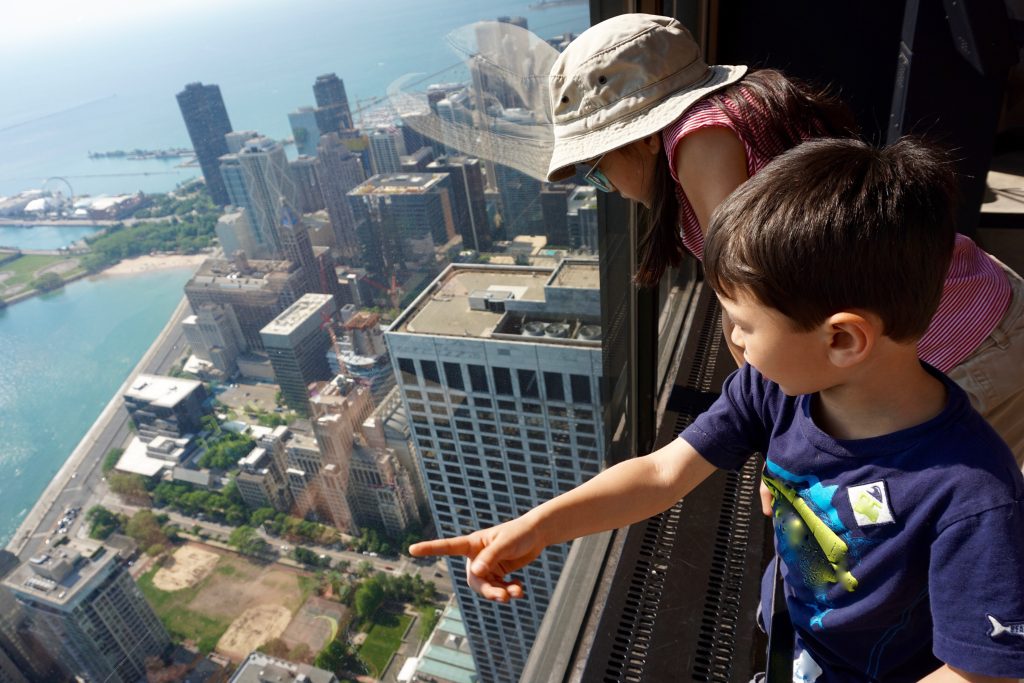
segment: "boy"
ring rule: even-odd
[[[961,388],[917,359],[915,346],[937,305],[954,241],[951,204],[955,184],[947,161],[934,151],[908,139],[880,151],[850,139],[809,142],[787,152],[734,192],[714,213],[705,248],[706,276],[735,325],[732,337],[748,363],[727,380],[720,399],[673,442],[650,455],[619,463],[577,488],[509,522],[462,537],[419,543],[410,548],[412,555],[459,554],[470,557],[469,584],[485,597],[503,602],[523,595],[523,586],[504,577],[536,558],[546,545],[633,523],[670,507],[718,467],[738,468],[754,450],[766,453],[764,480],[774,494],[773,517],[787,604],[796,632],[793,681],[993,681],[1024,677],[1024,482],[1008,449],[970,405]]]

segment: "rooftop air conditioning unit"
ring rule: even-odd
[[[545,336],[555,338],[567,338],[569,335],[569,325],[565,323],[550,323],[545,328]]]
[[[523,336],[540,337],[544,336],[546,325],[542,322],[532,321],[534,322],[528,322],[524,324],[522,332]]]
[[[601,338],[601,327],[598,325],[584,325],[579,328],[577,337],[582,340],[595,341],[599,341]]]

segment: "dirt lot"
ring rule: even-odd
[[[292,614],[290,610],[280,605],[259,605],[245,610],[229,627],[217,644],[217,651],[237,661],[243,660],[251,652],[270,639],[278,637],[284,632],[292,618]]]
[[[210,573],[220,559],[219,555],[191,544],[182,547],[176,551],[168,564],[158,570],[153,579],[154,586],[164,591],[174,591],[189,587],[196,584]]]
[[[311,591],[312,581],[306,579],[307,573],[273,564],[257,564],[231,552],[190,542],[175,552],[172,565],[159,569],[152,577],[152,595],[147,595],[169,630],[183,640],[204,641],[221,653],[239,662],[266,640],[282,636],[297,613],[304,614],[289,639],[290,644],[306,643],[314,653],[323,646],[325,634],[331,634],[333,624],[328,617],[339,618],[329,606],[317,607],[315,602],[308,610],[300,611]]]

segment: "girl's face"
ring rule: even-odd
[[[657,157],[661,150],[661,136],[656,134],[606,153],[599,164],[599,168],[613,185],[615,189],[622,197],[636,201],[650,209],[654,193],[653,182]]]

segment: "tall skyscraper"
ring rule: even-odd
[[[369,135],[370,151],[370,156],[374,174],[380,174],[397,173],[401,171],[401,157],[406,154],[405,143],[401,132],[396,126],[382,126],[377,128]]]
[[[598,251],[597,190],[594,186],[577,186],[570,196],[567,207],[567,225],[569,236],[569,244],[571,248],[585,251],[595,255]]]
[[[522,268],[452,264],[393,323],[385,335],[395,363],[438,534],[444,537],[469,533],[523,514],[540,503],[579,484],[598,473],[604,448],[600,392],[602,370],[599,273],[595,260],[565,260],[556,268]],[[454,583],[481,680],[497,683],[517,683],[564,563],[569,547],[562,545],[550,547],[523,571],[527,584],[526,598],[498,606],[479,597],[462,581]],[[450,559],[451,576],[464,576],[464,559]]]
[[[230,202],[219,171],[219,158],[229,152],[224,136],[232,131],[230,121],[218,86],[196,82],[186,85],[184,90],[176,96],[194,150],[202,171],[208,190],[214,203],[223,206]]]
[[[294,182],[290,175],[284,147],[279,143],[264,136],[248,140],[238,155],[250,204],[247,209],[257,248],[261,250],[267,249],[272,256],[278,257],[284,253],[278,229],[278,224],[282,203],[294,211],[299,204],[298,196]]]
[[[447,156],[439,158],[427,165],[427,171],[435,173],[448,173],[450,177],[456,226],[462,235],[464,248],[486,251],[492,247],[492,241],[484,194],[484,181],[480,161],[474,158],[462,156]]]
[[[433,262],[436,247],[442,246],[456,235],[450,177],[446,174],[425,173],[417,175],[390,174],[374,176],[351,191],[349,196],[362,248],[363,265],[372,272],[389,275],[399,269],[403,263],[413,266]]]
[[[333,261],[328,257],[324,262],[317,259],[313,249],[307,225],[283,202],[279,210],[279,218],[277,230],[282,255],[287,259],[301,266],[307,281],[306,291],[333,295],[337,287],[331,283],[331,278],[336,284],[337,278],[333,266]]]
[[[314,95],[317,106],[315,114],[320,133],[338,132],[343,129],[352,129],[354,125],[343,81],[334,73],[318,76],[313,86]]]
[[[575,186],[567,183],[543,183],[541,193],[541,205],[544,228],[548,246],[566,247],[570,245],[568,230],[568,199]]]
[[[325,208],[324,200],[320,182],[319,161],[315,156],[309,156],[303,153],[296,159],[289,162],[289,169],[296,188],[296,193],[298,204],[295,208],[299,214],[311,213]]]
[[[276,381],[288,406],[303,416],[310,414],[308,385],[314,381],[331,379],[331,373],[326,358],[326,352],[332,343],[325,327],[337,309],[332,296],[323,294],[306,294],[264,327],[260,332],[264,349],[270,357]]]
[[[321,136],[318,148],[320,169],[321,190],[326,210],[330,219],[339,253],[346,259],[352,259],[358,251],[358,241],[355,229],[355,221],[347,193],[364,181],[365,177],[359,160],[342,141],[338,134],[331,133]]]
[[[127,567],[116,551],[98,543],[76,539],[59,548],[49,549],[49,553],[32,559],[19,567],[4,580],[3,586],[12,593],[23,608],[27,628],[46,649],[49,655],[72,675],[89,682],[135,683],[146,676],[145,660],[149,657],[161,655],[171,643],[168,634],[128,573]]]
[[[496,185],[500,195],[501,205],[500,211],[502,228],[506,239],[511,239],[518,235],[532,235],[545,233],[540,197],[541,193],[541,185],[539,181],[513,168],[499,164],[494,164],[496,179]]]
[[[369,388],[375,402],[381,401],[394,387],[394,375],[381,327],[379,314],[361,311],[351,304],[345,304],[339,312],[340,332],[336,334],[337,346],[328,352],[328,361],[334,371],[356,380]]]
[[[312,107],[300,107],[294,112],[289,113],[288,117],[296,147],[299,154],[315,157],[317,153],[316,149],[321,133],[317,120],[316,110]]]

